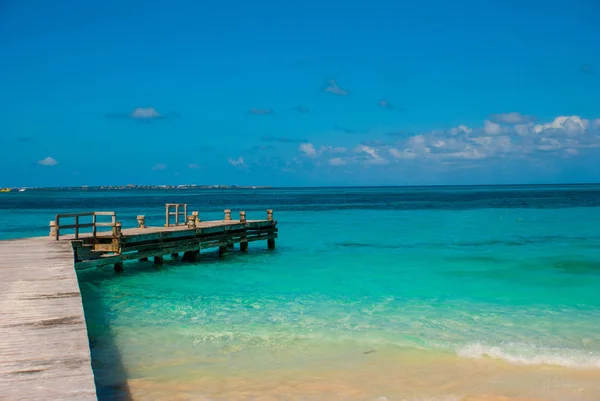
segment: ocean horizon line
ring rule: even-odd
[[[496,187],[500,188],[513,187],[534,187],[591,186],[600,185],[600,182],[567,182],[563,183],[531,183],[493,184],[431,184],[413,185],[409,184],[405,185],[339,185],[289,186],[267,185],[212,184],[161,184],[157,185],[153,184],[97,185],[53,186],[12,186],[2,187],[16,190],[20,189],[33,190],[162,190],[205,189],[209,190],[214,189],[293,189],[333,189],[338,188],[342,189],[361,188],[459,188]]]

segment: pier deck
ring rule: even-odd
[[[200,222],[198,211],[187,217],[187,204],[167,204],[165,227],[146,227],[144,216],[137,216],[137,228],[123,229],[114,212],[89,212],[58,215],[50,224],[50,236],[25,239],[0,241],[0,400],[27,400],[80,401],[97,400],[87,332],[79,286],[75,269],[112,265],[117,272],[122,271],[124,261],[133,259],[146,260],[153,256],[155,264],[162,264],[164,254],[176,259],[183,253],[182,261],[194,262],[202,249],[218,247],[220,256],[238,244],[242,252],[248,251],[248,242],[266,240],[269,249],[274,249],[277,236],[277,223],[273,218],[273,210],[267,210],[267,220],[246,220],[246,213],[241,211],[239,220],[231,220],[231,210],[225,210],[224,220]],[[109,216],[112,222],[98,222],[98,216]],[[74,224],[64,224],[65,219],[74,219]],[[180,214],[185,215],[185,223],[180,223]],[[83,229],[91,229],[89,233],[79,232]],[[171,225],[170,220],[175,215],[175,223]],[[170,212],[170,207],[175,207],[175,213]],[[88,217],[92,222],[81,222]],[[74,234],[64,233],[73,230]]]
[[[96,400],[96,392],[92,370],[87,332],[77,278],[73,265],[73,252],[69,242],[57,242],[47,237],[18,240],[0,241],[0,399],[13,401],[26,400]]]

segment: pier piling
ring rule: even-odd
[[[138,228],[146,228],[145,221],[145,216],[143,215],[139,215],[137,216]]]
[[[224,212],[224,220],[228,221],[231,220],[231,210],[227,209],[225,209]]]

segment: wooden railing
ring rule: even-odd
[[[175,216],[175,222],[174,226],[177,226],[181,223],[182,224],[186,224],[187,208],[187,204],[166,204],[166,220],[165,227],[173,226],[170,222],[171,216]],[[180,220],[179,215],[181,215],[184,217]],[[174,212],[170,211],[174,208]]]
[[[111,227],[114,231],[117,224],[115,212],[85,212],[79,213],[62,214],[56,215],[56,220],[51,223],[51,236],[54,235],[55,239],[59,241],[61,230],[74,229],[75,231],[74,239],[79,239],[79,230],[83,228],[92,228],[92,237],[96,239],[97,231],[97,227]],[[111,216],[111,222],[98,222],[97,216]],[[61,219],[74,219],[74,224],[61,224]],[[91,222],[80,222],[80,218],[91,217]]]

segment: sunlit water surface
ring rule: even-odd
[[[79,272],[99,399],[176,400],[599,400],[600,392],[600,186],[569,186],[559,187],[368,188],[324,189],[123,191],[65,191],[12,193],[0,195],[0,239],[47,234],[47,223],[60,211],[115,210],[125,227],[135,225],[135,215],[145,214],[149,225],[163,224],[165,202],[187,202],[190,210],[199,210],[202,219],[221,219],[224,208],[247,211],[249,219],[266,217],[265,209],[273,207],[280,231],[276,251],[268,251],[264,242],[251,243],[248,255],[235,251],[221,258],[210,249],[194,264],[168,260],[160,269],[149,262],[126,263],[124,274],[115,274],[110,267]]]

